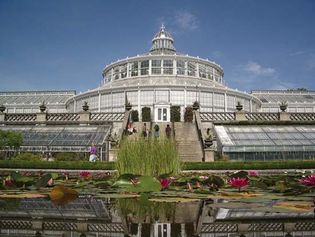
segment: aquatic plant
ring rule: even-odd
[[[242,187],[248,186],[250,182],[249,181],[247,178],[243,178],[236,177],[232,178],[229,181],[228,179],[228,184],[229,184],[233,187],[238,188],[239,192],[240,192]]]
[[[160,178],[160,183],[163,189],[167,189],[170,185],[172,182],[173,181],[169,178],[162,178],[161,180]]]
[[[254,170],[250,171],[248,171],[248,175],[253,177],[258,176],[258,172]]]
[[[315,188],[315,174],[312,174],[300,180],[301,183],[305,185],[312,186],[314,186]]]
[[[170,139],[145,139],[141,137],[134,140],[124,139],[121,143],[117,155],[116,169],[117,169],[120,175],[128,173],[133,174],[151,176],[157,177],[163,174],[170,174],[175,175],[180,172],[181,164],[178,154],[176,150],[176,146],[174,141]]]
[[[79,174],[81,178],[86,179],[90,177],[91,177],[91,173],[87,171],[81,171]]]

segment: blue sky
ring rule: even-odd
[[[315,1],[311,0],[204,0],[195,1],[179,0],[152,1],[144,0],[123,1],[99,0],[0,0],[0,90],[53,90],[74,89],[82,92],[99,86],[102,78],[101,73],[105,65],[122,58],[147,52],[150,48],[153,35],[159,30],[161,24],[164,23],[168,31],[172,33],[177,51],[215,61],[224,68],[226,85],[244,91],[259,89],[283,89],[303,87],[315,90]]]

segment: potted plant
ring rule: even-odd
[[[130,102],[127,102],[125,106],[125,108],[127,111],[131,110],[132,106]]]
[[[200,105],[198,101],[195,101],[193,104],[192,108],[194,109],[192,110],[198,110],[200,107]]]
[[[238,101],[236,106],[236,110],[239,111],[241,111],[243,109],[243,105],[239,102],[241,101]]]
[[[3,113],[5,111],[6,107],[2,104],[0,106],[0,112]]]
[[[82,107],[83,111],[88,111],[89,109],[88,102],[86,101],[84,101],[84,103]]]
[[[282,101],[280,105],[280,108],[281,112],[285,112],[287,108],[287,106],[288,106],[286,101]]]
[[[41,105],[39,107],[41,112],[43,113],[46,109],[47,108],[44,101],[43,101]]]

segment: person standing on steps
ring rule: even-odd
[[[160,129],[158,125],[159,124],[155,124],[154,129],[154,138],[159,138],[160,134]]]
[[[168,123],[165,129],[165,133],[167,138],[171,138],[171,128],[169,124]]]
[[[142,134],[144,138],[147,138],[149,134],[149,132],[147,128],[146,123],[143,124]]]

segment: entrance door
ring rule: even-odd
[[[155,121],[158,122],[169,122],[170,120],[170,108],[165,106],[156,106],[155,109]]]

